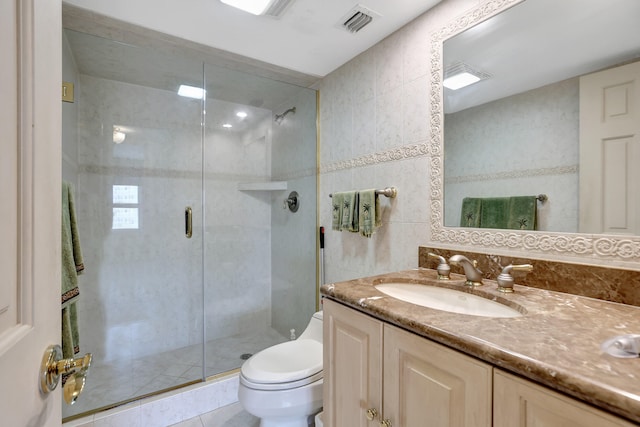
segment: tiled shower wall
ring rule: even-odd
[[[297,95],[276,109],[273,114],[280,114],[292,107],[296,108],[295,114],[288,114],[280,124],[273,122],[272,180],[287,182],[287,190],[272,192],[271,231],[272,235],[271,246],[272,258],[271,273],[272,327],[285,336],[289,338],[291,329],[295,329],[298,336],[304,330],[316,308],[316,227],[317,220],[316,189],[316,171],[317,135],[315,123],[316,119],[316,91],[301,88]],[[284,201],[292,190],[299,194],[300,203],[298,211],[294,213],[284,208]]]
[[[428,151],[430,104],[429,98],[430,78],[430,49],[431,33],[446,25],[449,21],[481,3],[477,0],[446,0],[327,76],[320,84],[321,162],[320,221],[326,230],[326,282],[338,281],[415,267],[417,263],[415,248],[429,240],[429,165],[431,157]],[[396,185],[399,195],[394,199],[380,198],[383,224],[370,240],[353,233],[332,231],[330,193],[352,189],[381,188]]]
[[[139,357],[202,342],[202,300],[206,296],[207,339],[236,334],[270,322],[271,198],[267,195],[250,195],[237,191],[238,182],[263,180],[270,175],[270,141],[266,139],[259,144],[242,144],[241,136],[207,129],[205,166],[209,172],[205,175],[207,222],[204,228],[201,199],[202,161],[200,117],[200,101],[177,98],[174,93],[82,75],[80,81],[78,208],[86,269],[81,285],[80,323],[83,348],[93,352],[97,362]],[[112,185],[137,185],[139,193],[139,208],[139,228],[134,230],[112,230]],[[189,240],[184,237],[184,208],[191,205],[194,213],[194,236]],[[132,128],[123,144],[116,145],[110,140],[113,124]],[[203,272],[201,255],[203,231],[206,238],[204,275],[209,278],[203,295],[201,280]]]

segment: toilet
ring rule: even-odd
[[[241,366],[238,400],[245,411],[260,419],[260,427],[308,427],[313,421],[314,416],[322,409],[323,365],[323,314],[321,311],[314,314],[304,332],[295,340],[286,342],[270,347],[255,354]]]

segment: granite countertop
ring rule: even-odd
[[[484,285],[474,289],[464,286],[464,276],[452,273],[450,281],[436,281],[436,271],[428,269],[416,269],[330,284],[321,285],[321,293],[327,297],[388,322],[487,362],[497,367],[520,375],[635,422],[640,422],[640,358],[617,358],[601,352],[600,345],[606,340],[618,335],[629,334],[640,334],[640,307],[615,303],[569,294],[516,285],[513,294],[498,293],[496,282],[485,280]],[[376,284],[394,281],[429,284],[450,287],[490,298],[511,306],[523,312],[524,316],[513,318],[491,318],[445,312],[404,302],[386,295],[374,288]]]

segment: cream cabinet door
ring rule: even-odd
[[[491,406],[492,398],[492,367],[473,358],[393,326],[385,325],[384,332],[384,399],[383,416],[392,426],[403,427],[490,427],[492,416]]]
[[[0,426],[54,427],[61,424],[60,391],[46,395],[39,392],[40,366],[46,347],[60,341],[61,314],[60,299],[61,192],[60,188],[61,128],[61,6],[60,0],[2,0],[0,4],[0,94],[0,234],[0,349]]]
[[[528,381],[496,369],[494,375],[494,427],[631,427],[635,425],[578,401]]]
[[[371,412],[368,420],[367,414],[369,410],[379,413],[382,407],[382,322],[329,300],[325,299],[323,304],[324,316],[323,340],[324,344],[324,426],[329,427],[375,427],[379,425],[378,417]]]

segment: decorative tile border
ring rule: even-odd
[[[560,175],[567,174],[578,174],[578,165],[570,165],[568,166],[561,166],[549,168],[532,169],[509,171],[499,172],[491,174],[483,174],[459,176],[445,177],[445,184],[455,184],[468,182],[487,181],[506,179],[514,179],[527,177],[540,176]]]
[[[120,166],[83,165],[79,167],[78,172],[90,174],[147,178],[187,179],[198,180],[202,178],[202,173],[198,171],[181,170],[161,168],[152,168]],[[293,171],[271,177],[242,174],[228,174],[211,172],[204,175],[205,179],[212,180],[214,179],[228,181],[276,181],[300,179],[316,175],[316,168],[310,168]]]
[[[178,170],[174,169],[116,166],[83,165],[79,167],[78,173],[83,173],[101,175],[148,178],[187,179],[198,180],[204,177],[200,171]],[[261,176],[241,174],[205,173],[204,178],[210,180],[216,179],[226,181],[268,181],[272,178],[265,176]]]
[[[279,174],[273,174],[271,180],[276,181],[288,181],[298,179],[303,179],[303,178],[315,176],[317,171],[316,167],[311,168],[307,168],[288,172]]]
[[[355,158],[349,160],[345,160],[327,164],[320,167],[320,173],[326,173],[374,165],[387,162],[396,161],[412,158],[427,156],[430,154],[428,143],[419,143],[417,144],[411,144]]]

